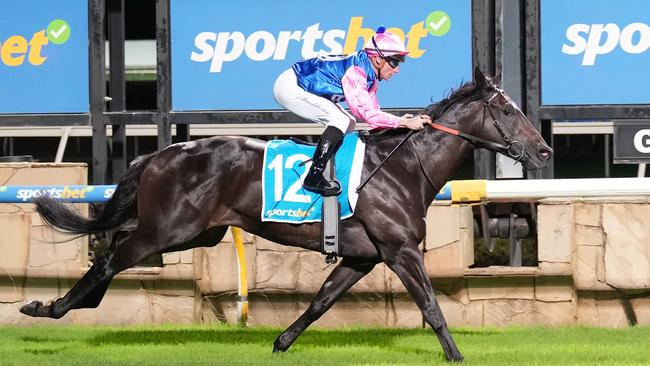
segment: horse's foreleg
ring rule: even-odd
[[[372,270],[377,262],[370,260],[360,260],[347,258],[343,258],[341,262],[330,274],[306,311],[288,328],[275,340],[273,352],[282,352],[286,351],[306,328],[319,318],[350,288],[363,277]]]
[[[104,297],[111,282],[112,278],[104,281],[95,286],[91,292],[79,303],[73,307],[73,309],[94,308],[98,307]]]
[[[389,261],[387,261],[387,265],[396,273],[405,286],[408,292],[414,300],[421,311],[425,320],[434,330],[440,342],[445,354],[447,360],[460,362],[464,359],[452,338],[442,312],[436,299],[429,279],[425,268],[422,254],[416,246],[403,246],[399,251],[397,255]]]

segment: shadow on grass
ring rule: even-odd
[[[281,331],[275,329],[257,328],[237,328],[233,327],[209,328],[203,329],[175,329],[163,330],[157,329],[145,330],[110,330],[88,340],[88,343],[95,346],[105,344],[131,345],[144,344],[175,344],[198,343],[251,344],[267,345],[271,348],[274,341]],[[308,330],[299,337],[295,344],[307,346],[317,346],[328,347],[361,345],[383,347],[393,345],[396,340],[403,337],[420,336],[431,337],[432,345],[437,345],[437,339],[433,331],[429,329],[387,329],[350,329],[340,330],[320,329]],[[488,335],[496,332],[481,330],[460,329],[452,333],[458,335]]]
[[[60,353],[65,350],[66,350],[67,346],[62,348],[55,349],[49,348],[28,348],[24,349],[24,352],[29,353],[36,355],[40,355],[47,356],[56,354]]]
[[[472,329],[466,328],[464,329],[458,329],[451,331],[452,336],[457,335],[476,336],[481,336],[494,335],[503,333],[503,331],[499,331],[494,329],[485,328],[485,329],[478,328],[476,329]]]
[[[39,337],[37,336],[24,336],[19,338],[21,341],[25,342],[44,343],[44,342],[51,343],[67,343],[71,342],[71,340],[66,338],[55,338],[48,336]]]

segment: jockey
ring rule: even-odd
[[[379,27],[376,33],[366,42],[364,49],[350,55],[323,56],[298,62],[277,77],[274,87],[274,95],[277,102],[290,111],[302,117],[327,126],[319,139],[310,170],[303,183],[305,189],[326,196],[338,195],[341,191],[340,183],[335,180],[329,181],[322,175],[328,160],[335,154],[345,133],[354,131],[356,123],[355,117],[367,122],[371,128],[392,128],[405,127],[415,130],[419,130],[432,121],[425,115],[400,117],[381,111],[376,96],[378,81],[387,80],[399,72],[399,64],[404,62],[407,52],[404,43],[397,35],[385,31],[384,27]],[[352,114],[348,113],[338,102],[346,101]]]

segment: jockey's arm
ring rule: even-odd
[[[366,90],[367,78],[363,69],[357,66],[353,66],[348,69],[342,79],[342,86],[347,103],[353,115],[369,124],[371,128],[386,127],[392,128],[403,127],[415,130],[422,129],[424,124],[430,123],[429,116],[407,116],[399,117],[392,114],[381,111],[376,95],[377,83],[372,86],[370,90]]]
[[[371,128],[384,127],[389,127],[394,128],[399,126],[400,122],[400,118],[392,114],[381,111],[376,96],[376,82],[369,92],[367,89],[367,78],[363,69],[357,66],[352,66],[346,72],[342,79],[342,87],[346,101],[353,115],[369,124]]]

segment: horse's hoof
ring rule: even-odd
[[[275,344],[274,343],[273,353],[282,353],[286,352],[286,349],[282,349],[282,348]]]
[[[453,363],[462,363],[464,359],[464,358],[462,355],[458,354],[459,355],[454,355],[450,357],[447,358],[447,361]]]
[[[25,305],[20,308],[20,312],[26,315],[34,317],[38,316],[38,310],[43,306],[42,302],[38,301],[33,301]]]
[[[282,353],[286,352],[287,348],[287,347],[282,346],[278,338],[274,343],[273,353]]]

